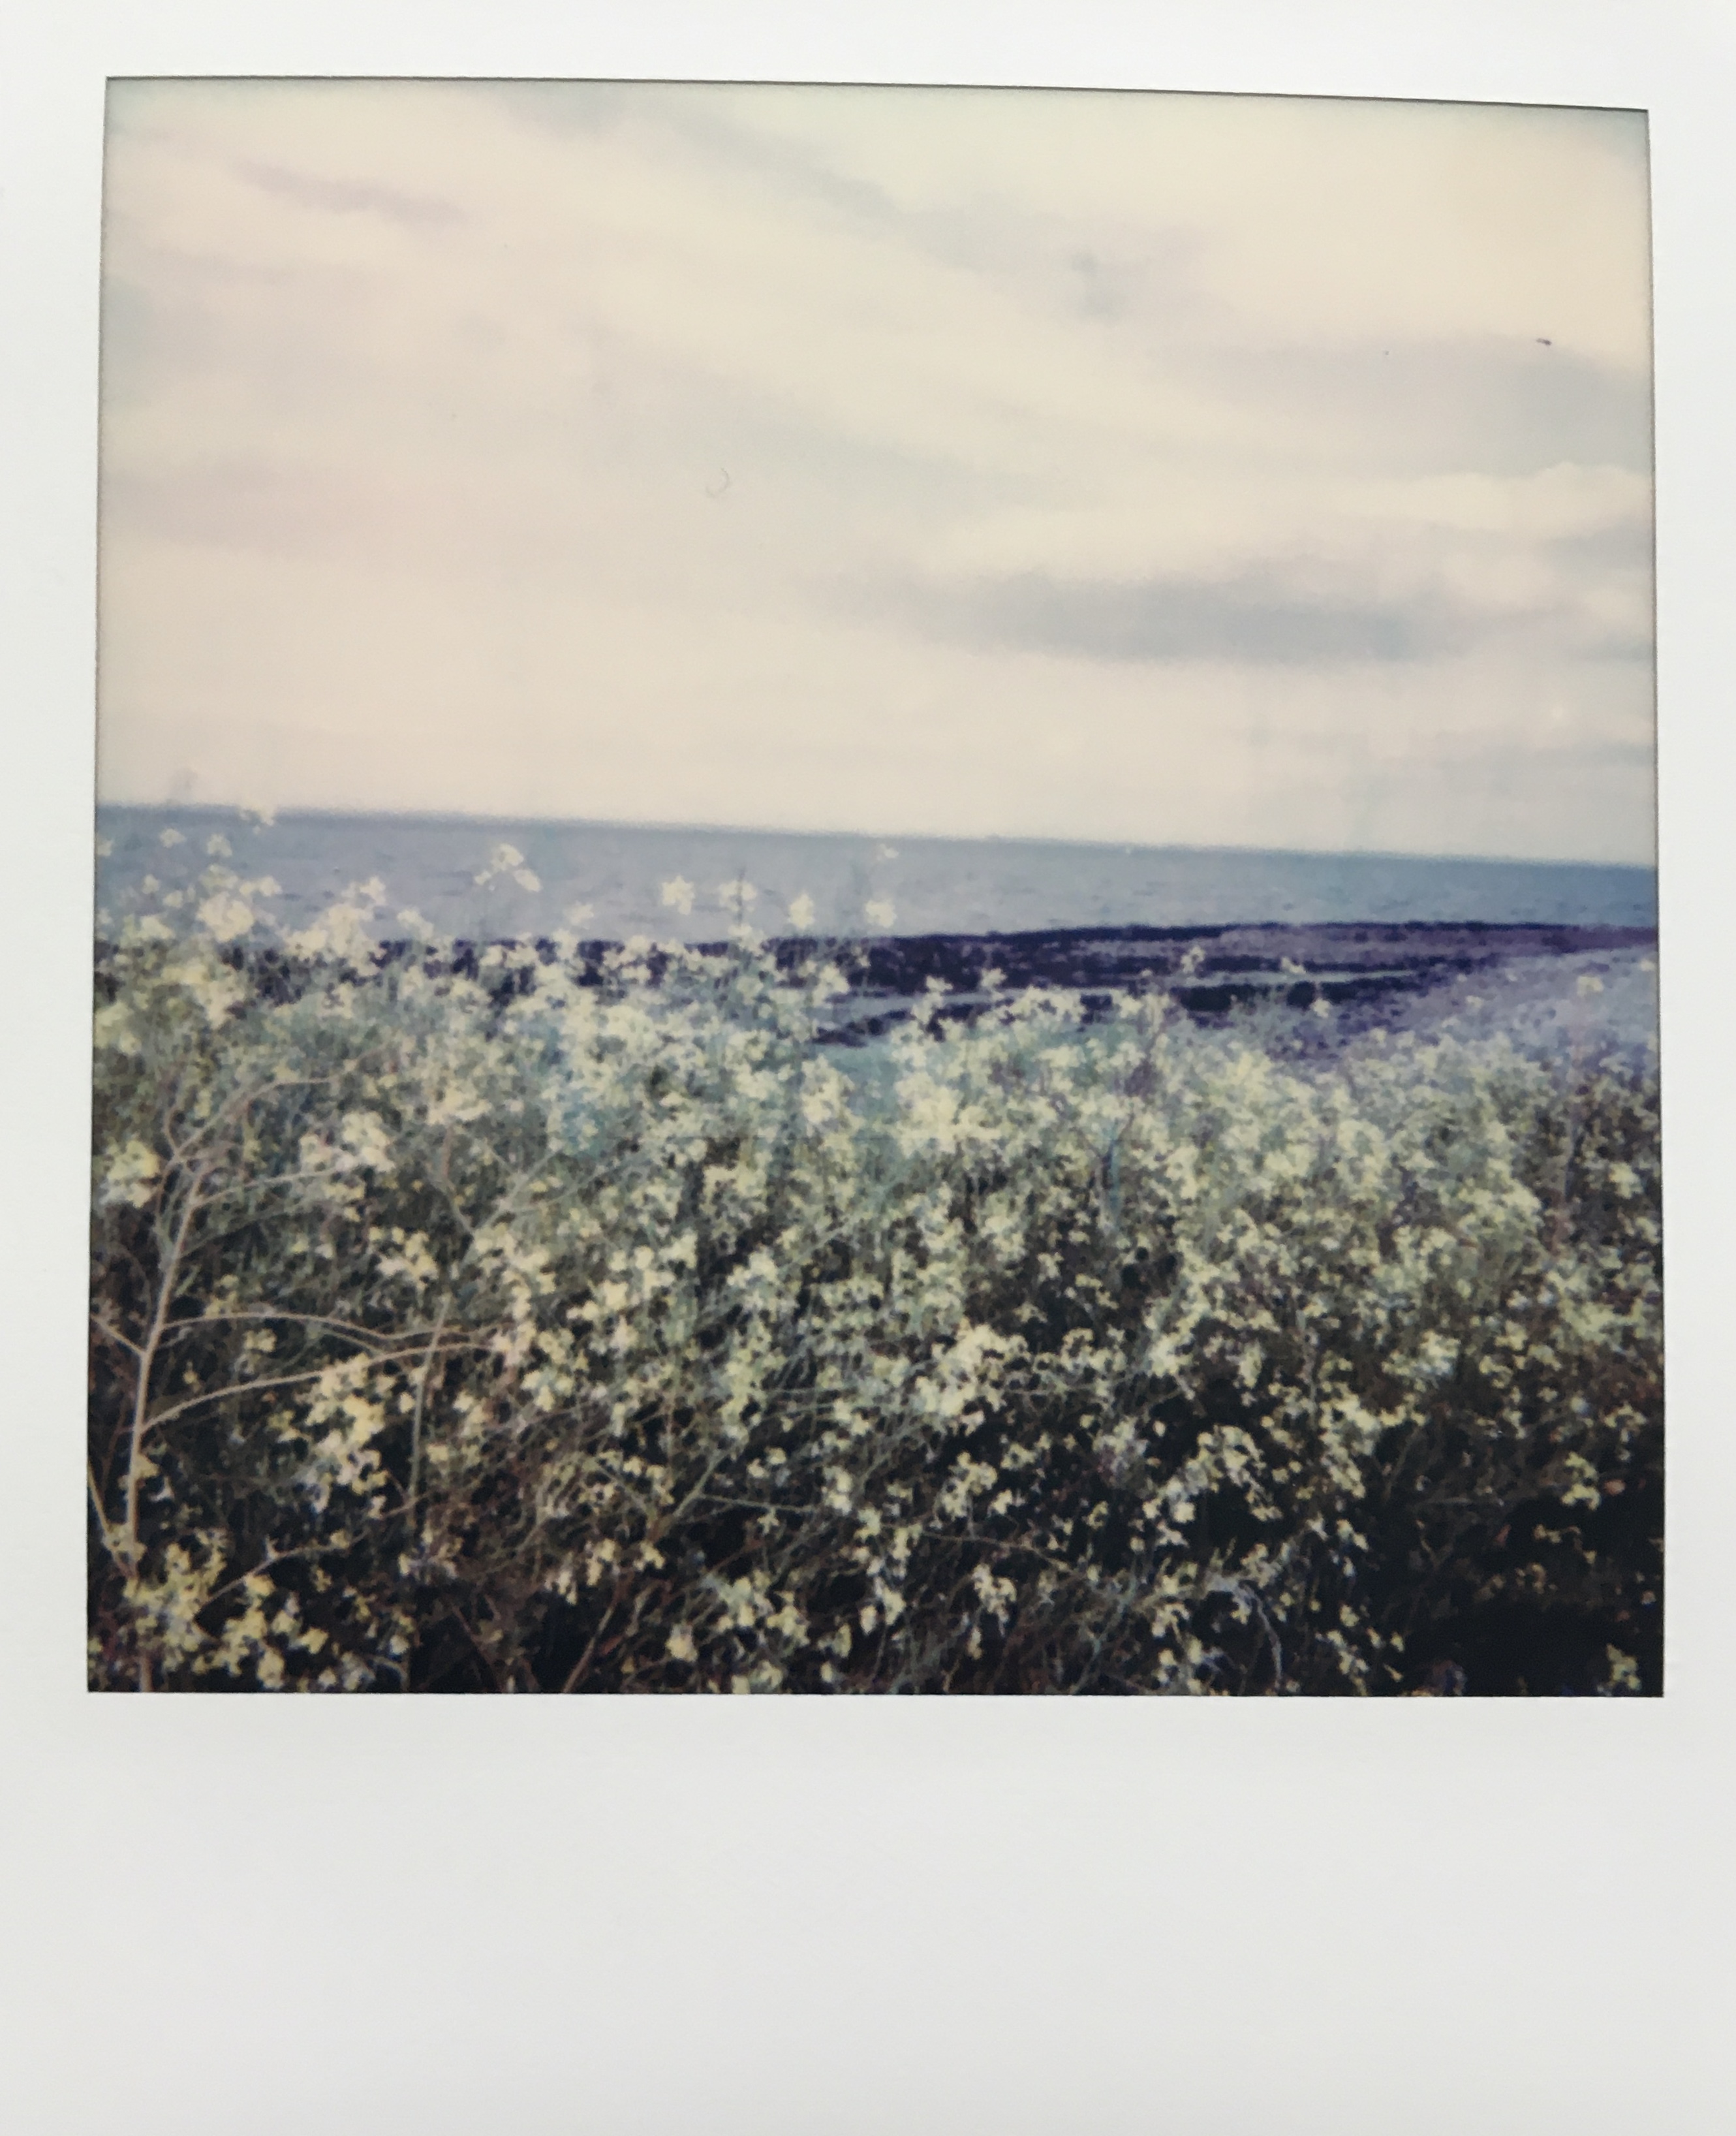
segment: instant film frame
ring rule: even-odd
[[[902,1754],[889,1750],[890,1738],[883,1736],[876,1742],[856,1723],[856,1736],[848,1764],[840,1762],[840,1753],[819,1743],[810,1722],[798,1722],[788,1738],[788,1750],[778,1753],[776,1761],[771,1761],[770,1738],[761,1737],[750,1744],[747,1738],[736,1737],[735,1771],[754,1775],[752,1785],[782,1803],[789,1803],[792,1772],[801,1769],[812,1774],[818,1760],[828,1787],[848,1789],[870,1772],[888,1778],[903,1765],[908,1770],[910,1759],[933,1776],[929,1782],[924,1808],[926,1822],[941,1826],[953,1835],[955,1845],[963,1850],[963,1857],[983,1872],[981,1882],[972,1880],[972,1890],[989,1892],[988,1904],[997,1917],[1010,1924],[1017,1914],[1017,1905],[995,1895],[994,1878],[989,1871],[1000,1867],[996,1834],[1007,1835],[1010,1828],[992,1813],[967,1808],[967,1797],[974,1801],[977,1787],[972,1782],[962,1782],[957,1791],[939,1777],[929,1756],[916,1746]],[[1015,1740],[1026,1744],[1027,1755],[1036,1761],[1033,1769],[1046,1773],[1049,1778],[1040,1783],[1045,1796],[1051,1803],[1076,1799],[1072,1790],[1075,1774],[1102,1796],[1105,1789],[1132,1832],[1135,1797],[1130,1790],[1138,1784],[1141,1789],[1152,1769],[1153,1758],[1170,1761],[1168,1769],[1173,1774],[1179,1755],[1174,1740],[1161,1745],[1147,1730],[1141,1731],[1141,1748],[1137,1760],[1132,1755],[1124,1733],[1119,1748],[1104,1748],[1094,1765],[1092,1779],[1087,1784],[1076,1765],[1056,1748],[1056,1738],[1040,1725],[1034,1734],[1023,1707],[1014,1716],[1003,1708],[970,1716],[970,1729],[977,1733],[957,1733],[960,1724],[952,1723],[955,1758],[972,1756],[971,1741],[979,1742],[983,1733],[998,1731],[1001,1740],[1010,1749]],[[1119,2016],[1132,2019],[1133,2007],[1123,2000],[1111,1973],[1101,1964],[1090,1971],[1096,1993],[1089,2015],[1082,2021],[1086,2036],[1102,2040],[1113,2080],[1103,2080],[1093,2090],[1092,2075],[1077,2060],[1013,2056],[1027,2099],[1037,2087],[1045,2117],[1064,2116],[1070,2111],[1076,2117],[1094,2115],[1100,2121],[1118,2122],[1137,2113],[1137,2095],[1131,2086],[1131,2072],[1126,2065],[1118,2065],[1112,2043],[1119,2031]],[[1510,1728],[1499,1728],[1478,1715],[1450,1752],[1438,1736],[1433,1750],[1437,1757],[1457,1756],[1462,1761],[1474,1750],[1477,1757],[1474,1769],[1461,1762],[1452,1770],[1459,1800],[1469,1799],[1488,1804],[1499,1798],[1511,1800],[1496,1775],[1500,1752],[1512,1755],[1513,1732]],[[1540,1818],[1540,1795],[1527,1798],[1527,1808],[1515,1815],[1511,1808],[1487,1813],[1479,1819],[1474,1836],[1486,1852],[1492,1849],[1504,1864],[1508,1874],[1516,1876],[1523,1886],[1527,1876],[1545,1879],[1545,1872],[1522,1866],[1534,1858],[1533,1847],[1544,1828],[1529,1807],[1535,1800]],[[1493,2048],[1497,2059],[1504,2052],[1511,2082],[1516,2076],[1522,2091],[1526,2085],[1541,2085],[1544,2080],[1542,2067],[1515,2035],[1505,2031],[1487,1996],[1474,1993],[1457,2006],[1461,2011],[1467,2010],[1486,2049]],[[1554,1807],[1557,1820],[1564,1813],[1569,1827],[1580,1820],[1578,1828],[1588,1833],[1600,1826],[1607,1798],[1600,1789],[1594,1801],[1583,1784],[1577,1797],[1564,1777],[1569,1766],[1559,1751],[1535,1746],[1528,1756],[1547,1763],[1556,1792]],[[1623,1919],[1634,1932],[1642,1936],[1661,1937],[1661,1899],[1653,1894],[1674,1894],[1683,1890],[1680,1873],[1670,1866],[1684,1857],[1666,1852],[1661,1843],[1650,1857],[1662,1874],[1644,1886],[1645,1896],[1630,1898]],[[935,2032],[920,2033],[929,2090],[921,2102],[912,2097],[903,2104],[905,2118],[918,2117],[929,2107],[945,2118],[957,2119],[959,2103],[948,2098],[948,2086],[953,2080],[946,2072],[959,2066],[953,2060],[949,2065],[948,2046]],[[1220,2090],[1215,2096],[1205,2073],[1186,2063],[1190,2099],[1200,2118],[1214,2114],[1226,2127],[1243,2126],[1255,2109],[1247,2090],[1229,2097]],[[682,1853],[682,1865],[690,1873],[684,1881],[686,1890],[697,1889],[707,1895],[701,1907],[709,1921],[720,1921],[726,1913],[740,1904],[742,1888],[725,1874],[720,1882],[715,1867],[709,1870],[699,1865],[691,1850]],[[1368,1889],[1350,1856],[1351,1836],[1341,1829],[1329,1843],[1336,1848],[1333,1859],[1343,1867],[1343,1890],[1351,1894],[1337,1918],[1346,1920],[1360,1914],[1365,1919],[1370,1901],[1358,1896]],[[285,1788],[290,1784],[289,1763],[310,1755],[304,1742],[292,1751],[284,1750],[281,1728],[278,1731],[278,1749],[269,1756],[255,1760],[250,1769],[262,1788],[272,1786],[273,1759]],[[1679,2028],[1676,2037],[1682,2041],[1682,2059],[1676,2063],[1679,2070],[1695,2051],[1683,2033],[1692,2025],[1696,1993],[1695,1978],[1671,1981]],[[550,2058],[546,2089],[541,2081],[528,2082],[518,2095],[521,2119],[545,2115],[550,2110],[546,2101],[555,2083],[559,2056]],[[1381,2066],[1378,2076],[1379,2103],[1384,2109],[1394,2100],[1408,2100],[1414,2095],[1407,2088],[1413,2080],[1398,2066],[1397,2056]],[[1233,1777],[1230,1764],[1226,1759],[1214,1765],[1212,1792],[1218,1815],[1226,1802],[1246,1799],[1246,1783],[1238,1784]],[[1573,1983],[1583,1998],[1596,1998],[1589,1964],[1582,1964],[1564,1947],[1557,1960],[1561,1978]],[[453,1760],[453,1770],[462,1769],[463,1761],[475,1755],[476,1737],[466,1735],[454,1721],[441,1724],[447,1755]],[[1348,2104],[1349,2111],[1365,2104],[1373,2112],[1376,2079],[1371,2075],[1360,2090],[1340,2088],[1334,2096],[1337,2118],[1341,2120]],[[1333,2076],[1324,2064],[1303,2057],[1304,2075],[1298,2080],[1311,2098],[1331,2092]],[[1139,1863],[1141,1885],[1156,1875],[1160,1859],[1169,1861],[1161,1842],[1144,1838],[1134,1852]],[[186,1977],[198,1978],[206,1959],[191,1944],[177,1941],[173,1962]],[[647,1766],[642,1755],[635,1769],[642,1775],[649,1771],[664,1775],[653,1784],[662,1790],[661,1799],[672,1803],[679,1799],[680,1784],[667,1776],[675,1769],[667,1765]],[[209,1746],[214,1742],[208,1723],[191,1723],[184,1717],[184,1709],[172,1721],[181,1741],[191,1745],[196,1735],[207,1744],[206,1755],[213,1755]],[[94,1723],[63,1718],[51,1727],[49,1740],[70,1746]],[[825,2110],[833,2111],[835,2118],[844,2110],[835,2105],[836,2095],[825,2091],[825,2079],[805,2071],[803,2096],[822,2098]],[[1077,1906],[1071,1912],[1062,1901],[1048,1915],[1063,1935],[1075,1934],[1082,1922]],[[725,2064],[733,2072],[728,2090],[751,2098],[754,2080],[744,2064],[739,2061]],[[1672,1725],[1680,1731],[1674,1739],[1679,1747],[1697,1739],[1694,1734],[1695,1718],[1691,1706],[1686,1706],[1682,1720]],[[934,1857],[924,1852],[924,1845],[909,1825],[899,1828],[903,1843],[911,1846],[913,1861],[933,1863]],[[1440,1786],[1438,1771],[1432,1781],[1423,1777],[1423,1763],[1406,1756],[1404,1762],[1405,1778],[1425,1788]],[[1690,1118],[1696,1088],[1690,1064],[1674,1103],[1688,1109]],[[1697,1914],[1691,1902],[1685,1902],[1677,1918],[1678,1935],[1690,1941]],[[795,1842],[805,1850],[818,1847],[818,1824],[810,1827],[799,1820],[796,1828],[802,1837]],[[1373,1844],[1386,1849],[1382,1859],[1394,1862],[1412,1857],[1402,1853],[1397,1835],[1388,1840],[1377,1837]],[[1110,1745],[1113,1732],[1106,1734],[1100,1712],[1093,1711],[1090,1725],[1093,1739],[1099,1745]],[[1531,1738],[1534,1746],[1562,1743],[1561,1727],[1553,1723],[1546,1734],[1536,1734]],[[1668,841],[1670,723],[1665,713],[1666,845]],[[1287,1850],[1283,1860],[1268,1854],[1261,1857],[1279,1876],[1287,1864],[1293,1870],[1293,1856]],[[1638,2097],[1631,2086],[1637,2078],[1637,2064],[1619,2073],[1616,2090],[1626,2080],[1629,2087],[1628,2100]],[[1137,1948],[1131,1938],[1123,1940],[1118,1926],[1109,1926],[1108,1931],[1119,1953]],[[665,2124],[657,2119],[661,2105],[638,2111],[638,2118],[643,2126]],[[800,1915],[792,1915],[787,1908],[768,1910],[786,1930]],[[977,1966],[987,1965],[991,1977],[1001,1980],[1011,1978],[997,1970],[998,1961],[979,1954]],[[1075,1854],[1066,1851],[1070,1842],[1060,1842],[1070,1873],[1085,1866]],[[162,1769],[160,1764],[139,1769],[140,1784],[148,1789],[153,1784],[150,1771]],[[1326,2008],[1336,2012],[1340,2007],[1336,2001],[1317,2001],[1312,2007],[1317,2020]],[[1457,2094],[1459,2113],[1479,2110],[1471,2105],[1468,2090]],[[615,1731],[611,1740],[623,1747],[629,1739],[621,1732],[623,1724],[610,1723]],[[1199,1814],[1206,1799],[1200,1782],[1200,1790],[1189,1798]],[[1661,289],[1668,289],[1667,250],[1661,261]],[[1199,1908],[1206,1908],[1210,1895],[1203,1889],[1190,1901]],[[955,1870],[947,1890],[963,1896],[964,1887],[956,1881],[961,1872]],[[248,1738],[257,1744],[264,1740],[250,1721],[245,1724]],[[1671,584],[1667,561],[1664,584],[1666,618],[1670,606],[1670,588]],[[715,2045],[728,2050],[722,2029],[707,2032]],[[1471,1931],[1467,1925],[1462,1929],[1460,1947],[1469,1954]],[[190,1774],[196,1768],[186,1756],[177,1759],[182,1774]],[[739,1731],[744,1724],[738,1721],[713,1723],[713,1727]],[[214,1754],[232,1759],[240,1755],[237,1743]],[[315,1939],[310,1925],[306,1943],[302,1946],[304,1954],[313,1954]],[[1624,1854],[1624,1861],[1632,1861],[1642,1850],[1642,1842],[1629,1842],[1634,1853]],[[599,1787],[597,1799],[619,1802],[619,1795],[609,1796],[606,1787]],[[1469,1852],[1461,1854],[1453,1842],[1446,1842],[1452,1849],[1452,1859],[1468,1861]],[[636,2111],[620,2096],[620,2115],[631,2116]],[[672,1910],[678,1901],[672,1879],[667,1907]],[[1300,1828],[1296,1823],[1286,1828],[1292,1843],[1300,1837]],[[908,1731],[912,1725],[907,1717],[887,1725]],[[298,1765],[297,1771],[303,1785],[309,1777],[309,1765]],[[1542,1767],[1536,1764],[1529,1767],[1529,1777],[1541,1780]],[[63,2012],[71,2006],[63,1990],[56,2007]],[[254,2022],[257,2005],[250,2004],[243,2022]],[[1564,1717],[1562,1726],[1578,1726],[1578,1716]],[[1666,695],[1668,696],[1669,654],[1665,653]],[[1147,1962],[1142,1954],[1132,1961],[1134,1972]],[[1554,1885],[1551,1888],[1557,1899],[1569,1887]],[[1249,1726],[1238,1722],[1239,1735],[1245,1740],[1249,1735]],[[1567,1806],[1563,1813],[1561,1786],[1567,1785]],[[1679,1402],[1681,1381],[1674,1381],[1673,1394]],[[281,1989],[293,1997],[298,1991],[283,1983]],[[1439,1885],[1444,1904],[1452,1911],[1451,1902],[1445,1900],[1446,1884]],[[515,1973],[515,1981],[528,1983],[529,1973]],[[829,1943],[829,1929],[813,1931]],[[76,2118],[65,2119],[65,2126],[80,2126]],[[1588,2104],[1588,2111],[1594,2117],[1603,2109]],[[36,1710],[46,1718],[52,1706],[42,1706]],[[804,1813],[815,1797],[803,1794]],[[1360,84],[1335,81],[1331,86],[1360,86]],[[1609,2083],[1603,2085],[1605,2099],[1612,2096]],[[525,1919],[524,1902],[520,1902],[516,1918]],[[1668,556],[1668,518],[1665,519],[1666,560]],[[678,1953],[672,1959],[678,1973],[681,1962]],[[1173,1977],[1166,1973],[1172,1993],[1176,1992]],[[1666,1051],[1669,1055],[1670,1033],[1666,1024]],[[1670,925],[1667,887],[1666,927]],[[1276,1977],[1269,1970],[1262,1974],[1263,1980]],[[1326,1819],[1326,1831],[1334,1831],[1331,1818]],[[710,1926],[701,1931],[702,1937],[710,1938]],[[807,1854],[805,1857],[817,1862],[818,1854]],[[1661,376],[1667,376],[1667,355]],[[1526,1887],[1541,1891],[1541,1882]],[[739,2110],[745,2116],[752,2109],[744,2105]],[[168,1721],[152,1725],[159,1728],[168,1727]],[[1608,1957],[1607,1943],[1598,1947]],[[1691,1670],[1691,1644],[1686,1649]],[[1666,1716],[1674,1702],[1666,1702]],[[1685,2104],[1687,2092],[1677,2093]],[[1443,1803],[1447,1799],[1444,1792],[1436,1796]],[[769,1917],[763,1910],[759,1918],[763,1922]],[[1326,1767],[1314,1767],[1324,1776]],[[1028,1793],[1021,1796],[1021,1801],[1033,1799]],[[1300,2041],[1300,2033],[1285,2035]],[[618,1764],[616,1769],[624,1773],[627,1768]],[[1533,2095],[1540,2101],[1541,2089]],[[111,2081],[120,2082],[118,2071]],[[1010,2047],[1010,2040],[1003,2041],[1003,2048]],[[1302,1739],[1312,1743],[1312,1733]],[[747,1795],[736,1798],[738,1801],[746,1801]],[[943,1916],[933,1916],[938,1925]],[[780,2095],[793,2100],[794,2094]]]
[[[90,1681],[97,1691],[1657,1697],[1665,1608],[1648,189],[1643,114],[1445,104],[883,85],[236,80],[112,84],[105,147],[92,1356]]]

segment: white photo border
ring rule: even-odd
[[[10,2125],[66,2136],[245,2125],[269,2133],[595,2129],[602,2136],[964,2130],[1457,2136],[1711,2128],[1731,1983],[1732,1614],[1719,1523],[1736,1498],[1724,1357],[1732,1148],[1723,916],[1735,914],[1726,818],[1736,765],[1719,657],[1735,542],[1734,34],[1693,0],[1467,0],[1447,12],[1365,0],[1026,7],[892,0],[873,9],[468,0],[161,0],[151,8],[69,0],[8,12],[0,79],[0,234],[9,318],[0,359],[4,867],[15,931],[5,1074],[3,1636],[11,1988],[0,2002]],[[1481,1702],[114,1699],[85,1694],[80,1430],[85,1310],[99,158],[106,77],[187,73],[875,80],[1175,89],[1641,107],[1650,113],[1656,228],[1661,828],[1670,1399],[1668,1681],[1662,1701]]]

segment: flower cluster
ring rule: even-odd
[[[220,853],[180,907],[124,920],[98,958],[90,1486],[92,1682],[111,1687],[1356,1693],[1425,1690],[1440,1626],[1517,1614],[1582,1626],[1599,1689],[1654,1688],[1661,1391],[1656,1082],[1618,1062],[1549,1063],[1490,1039],[1286,1053],[1252,1032],[1198,1031],[1151,995],[1088,1016],[1074,997],[1032,992],[958,1022],[919,1012],[885,1041],[823,1045],[824,1002],[848,982],[824,952],[781,959],[745,925],[752,885],[719,887],[742,926],[727,949],[494,946],[468,962],[435,938],[386,953],[367,930],[384,886],[356,885],[308,928],[268,931],[269,885],[234,878]],[[521,857],[500,847],[482,874],[518,876]]]

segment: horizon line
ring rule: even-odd
[[[1259,856],[1285,858],[1422,861],[1467,865],[1616,868],[1657,875],[1658,861],[1624,861],[1573,857],[1452,852],[1369,847],[1298,847],[1024,833],[965,833],[895,829],[797,828],[787,825],[702,823],[690,821],[415,808],[355,808],[310,803],[268,808],[270,820],[316,818],[356,821],[399,818],[412,823],[692,833],[709,835],[880,841],[900,839],[908,843],[1058,845],[1111,851]],[[122,801],[97,799],[95,809],[235,818],[260,815],[264,804],[198,800]]]

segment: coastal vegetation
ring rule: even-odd
[[[584,944],[576,931],[465,952],[403,913],[381,949],[379,883],[356,885],[304,930],[271,922],[274,884],[240,879],[220,837],[197,879],[103,925],[97,956],[90,1446],[90,1682],[108,1689],[1307,1694],[1654,1692],[1661,1688],[1661,1376],[1659,1114],[1655,1070],[1612,1049],[1528,1050],[1497,1034],[1295,1044],[1273,1019],[1198,1027],[1155,987],[1101,1000],[1035,988],[949,1017],[941,983],[885,1039],[856,1049],[820,1042],[852,977],[847,946],[763,940],[740,884],[728,945]]]

